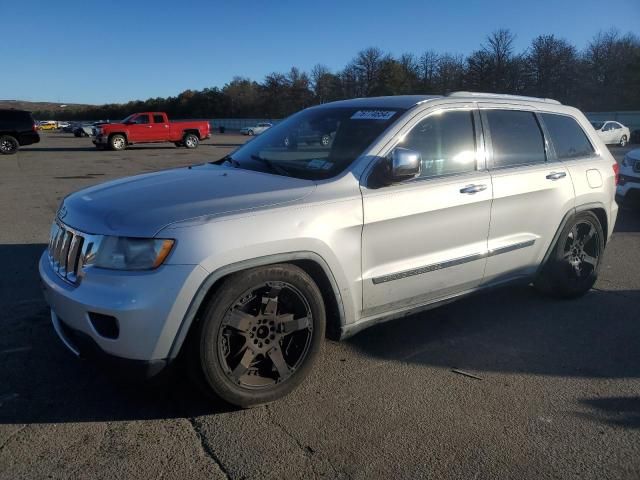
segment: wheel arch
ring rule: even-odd
[[[604,243],[606,247],[608,236],[608,217],[605,205],[599,202],[592,202],[579,205],[566,212],[556,231],[555,235],[550,243],[544,256],[538,267],[535,277],[539,276],[543,267],[546,263],[554,248],[560,235],[568,221],[572,219],[577,213],[589,211],[596,215],[602,227],[604,235]]]
[[[189,128],[182,131],[182,138],[183,138],[188,134],[194,134],[199,138],[197,139],[202,140],[200,133],[198,129]]]
[[[245,260],[225,266],[211,273],[202,283],[196,292],[183,318],[169,351],[168,360],[172,361],[178,357],[190,333],[197,322],[200,314],[207,304],[209,300],[223,284],[230,275],[253,268],[283,263],[296,265],[306,272],[317,284],[322,294],[327,313],[327,332],[329,337],[335,339],[339,338],[341,327],[346,323],[343,300],[336,279],[327,262],[318,253],[307,251],[300,251],[283,254],[271,255]]]
[[[126,143],[129,144],[128,136],[126,132],[118,131],[114,132],[110,132],[108,135],[108,141],[110,142],[113,136],[118,135],[122,135],[124,138]]]

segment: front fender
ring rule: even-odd
[[[345,324],[346,320],[344,304],[340,290],[334,274],[326,261],[319,254],[309,251],[298,251],[253,258],[233,263],[219,268],[209,274],[199,287],[190,304],[175,337],[169,353],[168,360],[170,361],[176,358],[180,351],[198,311],[211,287],[220,279],[230,274],[251,268],[279,263],[285,263],[300,260],[311,260],[318,264],[323,270],[331,285],[338,307],[341,329]]]

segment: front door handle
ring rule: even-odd
[[[460,189],[460,193],[467,194],[474,194],[484,190],[486,190],[487,186],[483,184],[472,184]]]
[[[557,180],[566,177],[566,173],[564,172],[552,172],[546,176],[546,179],[553,180]]]

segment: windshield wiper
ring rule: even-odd
[[[218,160],[210,162],[208,163],[216,165],[221,165],[224,163],[230,163],[233,167],[238,168],[240,168],[240,163],[236,160],[231,157],[231,155],[227,155],[222,158]]]
[[[264,164],[272,171],[279,174],[286,176],[291,176],[291,173],[284,168],[273,161],[269,159],[262,157],[258,155],[252,154],[250,157],[251,159],[256,160]]]

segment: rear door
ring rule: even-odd
[[[546,252],[565,214],[573,208],[575,196],[573,186],[567,168],[561,162],[555,161],[550,145],[544,137],[542,124],[537,114],[527,107],[481,104],[481,114],[488,153],[488,163],[493,186],[493,198],[488,243],[489,254],[485,274],[485,283],[491,283],[506,280],[519,275],[529,275],[535,271]]]
[[[166,120],[166,116],[161,113],[152,113],[152,123],[151,134],[155,142],[156,141],[166,141],[170,140],[170,125]]]
[[[472,104],[456,109],[439,109],[415,118],[399,133],[397,146],[411,149],[422,153],[422,173],[420,177],[396,184],[378,187],[362,185],[364,216],[362,241],[363,316],[371,316],[433,301],[477,286],[482,280],[486,260],[487,240],[492,193],[490,174],[485,170],[478,112]]]

